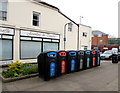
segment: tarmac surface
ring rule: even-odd
[[[105,61],[101,61],[101,66],[86,70],[78,72],[76,72],[59,77],[55,79],[53,79],[49,81],[44,81],[40,78],[38,76],[36,77],[20,80],[12,82],[7,83],[3,83],[2,86],[2,91],[118,91],[118,65],[120,65],[120,63],[118,64],[112,64],[112,62],[108,60],[103,60]]]

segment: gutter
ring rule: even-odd
[[[68,17],[59,10],[58,11],[59,13],[72,22],[76,25],[78,26],[78,24],[74,21]]]

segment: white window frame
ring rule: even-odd
[[[98,34],[98,37],[102,37],[102,34]]]
[[[84,50],[87,50],[88,48],[88,46],[84,46]]]
[[[12,45],[11,45],[11,58],[5,58],[4,59],[2,58],[2,59],[0,59],[0,61],[5,61],[5,60],[13,60],[13,36],[10,35],[0,35],[1,36],[0,40],[3,42],[5,41],[8,41],[11,42]],[[1,45],[3,45],[1,44]],[[2,49],[2,50],[4,50]],[[3,52],[1,54],[2,54]],[[1,57],[3,57],[1,56]],[[2,46],[1,46],[2,47]]]
[[[6,0],[1,0],[0,3],[7,3],[6,6],[6,10],[0,10],[0,16],[1,14],[0,19],[0,20],[5,21],[7,21],[7,14],[8,12],[7,13],[8,7],[8,1]],[[2,8],[4,7],[2,6],[1,6]],[[6,16],[4,16],[5,14]]]
[[[40,24],[40,15],[42,15],[38,12],[33,11],[32,18],[32,25],[34,26],[38,26],[39,28]],[[35,20],[33,16],[34,16],[35,13],[38,17],[38,20]],[[34,21],[38,22],[37,23],[37,25],[34,25]]]
[[[100,40],[100,43],[104,42],[102,41],[104,40]]]
[[[72,23],[68,23],[68,32],[72,32]]]
[[[83,36],[82,34],[83,37],[87,37],[87,32],[83,32]]]

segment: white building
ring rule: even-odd
[[[22,62],[37,62],[36,59],[37,55],[41,52],[49,50],[54,50],[52,51],[59,50],[76,50],[83,49],[83,47],[89,49],[91,49],[91,27],[83,25],[80,25],[76,23],[65,15],[56,7],[41,1],[35,0],[3,0],[3,2],[0,2],[0,12],[0,59],[2,63],[10,62],[18,60]]]
[[[80,37],[80,41],[78,42],[80,42],[80,46],[79,49],[84,50],[91,50],[91,41],[92,37],[91,39],[92,35],[91,30],[92,32],[92,30],[90,26],[82,25],[82,23],[79,27],[80,32],[79,30],[80,34],[79,32]]]

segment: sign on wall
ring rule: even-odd
[[[14,35],[14,29],[8,28],[0,27],[0,34],[3,34]]]
[[[19,35],[24,36],[38,37],[47,38],[60,39],[59,35],[57,34],[46,33],[42,32],[30,31],[21,30],[21,34]]]

